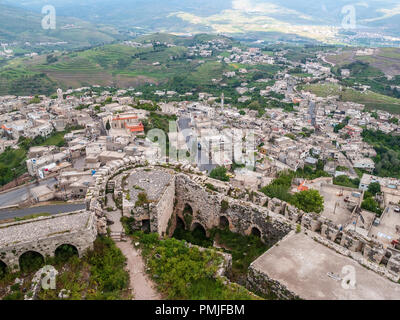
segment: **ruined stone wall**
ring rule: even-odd
[[[154,232],[157,232],[163,236],[167,233],[168,224],[174,211],[175,195],[175,176],[166,189],[160,200],[157,204],[153,215],[154,221],[155,222],[151,221],[151,228],[155,230]]]
[[[250,266],[248,272],[246,286],[247,289],[263,297],[268,299],[281,300],[294,300],[301,298],[286,288],[286,287],[279,282],[269,278],[266,274],[259,271]]]
[[[88,213],[88,222],[84,229],[73,232],[58,234],[44,238],[39,238],[34,241],[26,243],[18,243],[0,248],[0,260],[4,262],[10,269],[15,271],[19,270],[19,259],[21,255],[29,251],[34,251],[41,254],[44,257],[53,257],[57,248],[62,245],[67,244],[75,246],[80,257],[88,250],[93,248],[93,244],[97,236],[97,227],[94,213]],[[29,229],[29,223],[24,222]],[[69,215],[72,213],[67,213],[65,215]]]
[[[184,220],[186,229],[192,229],[196,222],[208,230],[219,226],[221,217],[225,217],[228,221],[230,230],[244,235],[248,235],[252,233],[254,227],[261,233],[261,237],[264,242],[268,244],[272,244],[278,241],[282,238],[292,229],[292,225],[283,218],[278,216],[264,207],[257,206],[250,203],[230,198],[216,192],[214,192],[194,182],[186,174],[179,174],[176,179],[176,202],[177,214]],[[192,206],[193,214],[189,225],[187,225],[188,220],[183,215],[183,211],[186,205]]]
[[[259,229],[264,241],[270,239],[270,243],[274,243],[285,235],[290,228],[295,229],[297,224],[301,224],[304,229],[314,232],[318,241],[342,254],[350,256],[361,264],[366,265],[372,270],[394,281],[398,281],[400,274],[400,254],[396,253],[391,256],[386,266],[379,266],[387,252],[371,241],[360,236],[342,230],[328,221],[324,221],[315,214],[307,214],[278,199],[271,199],[258,193],[252,197],[248,196],[243,199],[247,202],[232,198],[237,196],[235,191],[229,193],[230,187],[214,192],[200,185],[210,179],[203,177],[198,169],[188,166],[180,168],[182,172],[195,173],[192,177],[183,173],[177,175],[175,191],[175,213],[184,221],[183,212],[186,203],[192,207],[193,212],[188,229],[192,228],[196,222],[201,225],[207,230],[219,226],[220,218],[224,216],[228,219],[230,230],[244,234],[250,234],[253,227]],[[129,157],[123,160],[113,161],[96,173],[94,185],[90,187],[86,199],[89,209],[96,211],[96,215],[101,216],[102,201],[107,181],[118,172],[139,166],[149,165],[144,160],[137,157]],[[170,236],[176,225],[175,214],[167,223],[169,227],[167,232]],[[223,209],[221,204],[224,199],[228,204],[228,209]],[[164,231],[165,219],[161,224]],[[259,206],[264,203],[267,207]],[[158,165],[154,163],[150,165]]]

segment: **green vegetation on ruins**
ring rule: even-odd
[[[130,299],[130,293],[128,289],[129,279],[129,275],[125,270],[125,263],[126,259],[111,239],[104,237],[98,237],[94,243],[94,248],[86,253],[82,258],[78,258],[76,249],[67,245],[60,247],[56,252],[56,257],[43,259],[40,255],[31,255],[21,262],[21,271],[16,273],[4,272],[0,271],[0,297],[4,300],[24,300],[24,294],[31,295],[32,278],[39,268],[47,264],[54,266],[59,273],[56,279],[56,290],[41,290],[38,295],[38,300],[58,300],[58,294],[63,288],[70,291],[68,300],[111,300]],[[24,279],[23,284],[14,284],[16,278]],[[11,288],[11,292],[7,292],[7,288]]]
[[[223,278],[216,277],[216,272],[223,259],[216,251],[207,249],[201,250],[196,247],[190,246],[187,242],[178,240],[173,238],[164,240],[160,240],[158,234],[145,234],[138,232],[132,236],[133,242],[138,241],[141,243],[142,254],[147,261],[148,271],[160,291],[167,299],[190,300],[253,300],[259,298],[249,292],[244,288],[233,283],[224,283]]]
[[[222,181],[229,181],[230,179],[228,175],[227,174],[227,169],[224,167],[220,167],[222,166],[214,168],[212,171],[211,171],[209,176],[214,179],[216,179]]]
[[[15,217],[14,220],[17,221],[21,221],[35,219],[40,217],[44,217],[52,215],[49,213],[36,213],[38,214],[34,214],[22,217]]]
[[[178,226],[174,233],[173,237],[180,240],[184,240],[190,243],[204,247],[214,248],[213,247],[214,242],[225,252],[232,255],[232,270],[229,277],[233,282],[244,283],[248,269],[251,263],[268,250],[269,246],[263,243],[259,237],[253,235],[245,236],[232,232],[227,228],[222,229],[216,228],[210,230],[210,235],[207,239],[206,235],[201,230],[197,229],[191,232],[178,225]]]

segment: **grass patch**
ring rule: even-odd
[[[222,257],[215,251],[211,250],[200,251],[197,247],[189,247],[186,242],[175,239],[159,240],[158,234],[151,234],[135,233],[134,240],[139,240],[142,247],[142,253],[148,262],[147,266],[153,279],[157,284],[160,291],[169,299],[179,300],[183,299],[192,300],[243,300],[256,299],[247,290],[241,287],[232,285],[225,285],[222,279],[214,278],[219,265],[222,261]]]
[[[111,239],[103,237],[98,237],[94,243],[94,249],[87,252],[84,257],[80,258],[76,255],[64,250],[62,255],[52,258],[47,258],[45,263],[54,266],[59,272],[56,279],[56,290],[41,290],[38,295],[38,300],[58,300],[58,294],[61,289],[71,290],[69,300],[102,300],[131,299],[128,288],[129,278],[129,274],[124,270],[126,258]],[[31,288],[31,282],[34,275],[40,267],[35,261],[31,261],[29,266],[34,267],[25,272],[9,273],[0,280],[0,298],[7,300],[23,300],[24,294],[28,292]],[[20,286],[13,285],[16,277],[24,279],[24,283]],[[7,290],[11,285],[13,289],[11,293],[7,295]]]
[[[21,221],[35,219],[40,217],[51,216],[51,214],[49,213],[36,213],[38,214],[34,214],[22,217],[14,217],[15,221]]]
[[[262,242],[261,239],[253,235],[245,236],[232,232],[228,229],[222,229],[215,228],[210,231],[210,235],[209,239],[201,230],[197,229],[191,232],[183,229],[183,227],[178,225],[174,233],[173,237],[179,240],[184,240],[190,243],[203,247],[212,248],[215,240],[218,245],[222,247],[224,251],[232,255],[232,271],[230,276],[231,280],[236,282],[245,280],[248,268],[252,262],[265,252],[270,248]]]

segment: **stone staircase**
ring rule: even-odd
[[[126,237],[125,232],[111,232],[110,235],[111,239],[112,239],[116,242],[125,242],[127,241]]]

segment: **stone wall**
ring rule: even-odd
[[[225,217],[229,223],[229,227],[231,231],[245,235],[251,234],[253,229],[257,229],[260,232],[262,240],[266,243],[271,245],[283,238],[292,228],[291,224],[283,218],[272,212],[266,208],[255,205],[251,203],[227,197],[221,194],[208,189],[192,181],[190,177],[184,174],[178,174],[176,180],[176,213],[185,222],[189,221],[183,215],[183,209],[188,205],[192,208],[193,214],[189,225],[184,225],[188,229],[192,229],[195,224],[200,224],[206,231],[220,226],[221,217]]]
[[[183,212],[186,204],[192,207],[193,214],[186,228],[192,229],[197,223],[207,230],[219,226],[221,217],[225,217],[229,222],[229,226],[232,231],[244,234],[250,234],[254,228],[261,233],[262,239],[268,243],[272,244],[279,240],[291,230],[296,228],[296,224],[301,224],[304,229],[312,231],[319,241],[341,253],[351,257],[372,270],[394,281],[398,281],[400,274],[397,255],[392,256],[387,263],[387,267],[379,266],[387,252],[376,243],[357,234],[342,230],[328,221],[325,221],[315,214],[307,214],[278,199],[271,199],[257,192],[251,195],[239,190],[233,190],[227,182],[224,188],[219,180],[217,184],[217,192],[213,191],[203,185],[213,180],[205,177],[197,168],[186,165],[178,168],[182,173],[177,174],[175,185],[175,212],[167,223],[167,234],[171,235],[176,225],[176,215],[184,221]],[[86,199],[89,209],[96,211],[97,216],[101,216],[101,200],[104,196],[107,181],[118,173],[136,166],[148,166],[149,164],[137,157],[129,157],[123,160],[113,161],[96,173],[94,185],[90,187]],[[160,229],[164,231],[166,219],[160,221]],[[155,162],[148,167],[157,166]],[[267,207],[261,206],[266,203]],[[220,205],[224,202],[225,206]]]
[[[4,262],[11,270],[19,270],[19,259],[21,255],[29,251],[33,251],[39,253],[44,257],[53,257],[57,248],[62,245],[66,244],[74,246],[77,250],[80,257],[89,249],[91,249],[97,236],[97,230],[96,219],[93,212],[85,212],[87,215],[87,222],[80,230],[76,230],[72,232],[68,232],[60,233],[41,238],[39,237],[29,242],[25,242],[6,245],[0,248],[0,260]],[[49,228],[44,222],[49,222],[57,224],[57,218],[68,216],[72,218],[74,214],[79,214],[84,212],[79,210],[78,212],[72,213],[61,214],[56,217],[50,217],[34,219],[30,221],[24,221],[17,223],[9,224],[8,226],[13,226],[24,225],[28,232],[30,224],[35,223],[39,221],[43,221],[43,228]],[[2,226],[2,228],[6,228],[7,226]]]
[[[268,299],[279,300],[293,300],[300,299],[297,295],[289,290],[283,285],[279,282],[269,278],[266,274],[259,271],[250,266],[248,271],[246,287],[249,290],[263,297]]]
[[[163,236],[167,234],[168,224],[174,211],[175,195],[175,179],[174,177],[167,187],[159,202],[157,204],[155,210],[155,216],[154,214],[155,221],[151,223],[152,229],[157,232]]]

